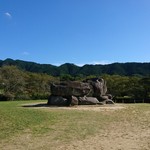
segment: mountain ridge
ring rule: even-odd
[[[4,60],[0,60],[0,67],[2,67],[4,65],[12,65],[16,66],[21,69],[26,71],[38,73],[45,73],[49,75],[55,76],[59,76],[64,74],[68,74],[72,76],[77,76],[81,75],[85,76],[92,75],[97,75],[108,74],[112,75],[117,74],[115,75],[131,76],[135,75],[146,76],[150,75],[150,63],[148,62],[141,63],[139,62],[134,62],[118,63],[118,62],[110,64],[94,64],[96,65],[90,64],[86,64],[82,66],[78,66],[72,63],[66,63],[59,66],[57,66],[50,64],[42,64],[34,62],[21,60],[17,59],[18,60],[14,60],[10,58],[8,58]]]

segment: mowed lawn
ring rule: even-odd
[[[139,150],[150,150],[150,104],[124,104],[112,106],[95,106],[96,110],[93,106],[73,107],[69,108],[53,107],[22,107],[26,104],[38,103],[40,104],[41,102],[46,104],[46,101],[15,101],[13,102],[0,102],[0,149],[3,150],[57,150],[128,150],[132,149]]]

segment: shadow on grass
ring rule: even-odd
[[[42,107],[40,108],[45,107],[49,107],[53,108],[54,106],[54,108],[59,107],[68,107],[70,106],[57,105],[49,105],[46,103],[42,103],[36,104],[38,103],[34,104],[26,104],[22,105],[22,107],[31,108],[35,108],[35,107],[39,108]]]
[[[40,103],[38,104],[25,104],[21,107],[48,107],[50,106],[45,103]]]

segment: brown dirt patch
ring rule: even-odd
[[[67,107],[63,106],[65,107],[52,106],[48,106],[44,103],[33,103],[31,104],[32,103],[23,105],[23,107],[39,108],[43,108],[49,110],[56,110],[54,109],[62,110],[79,110],[84,111],[82,110],[89,111],[113,111],[122,109],[126,108],[126,106],[122,104],[115,104],[99,105],[80,105],[69,107]]]

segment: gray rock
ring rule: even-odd
[[[71,96],[71,103],[70,104],[71,106],[78,105],[78,98],[74,96]]]
[[[114,104],[114,102],[110,99],[108,99],[103,102],[106,104]]]
[[[46,104],[50,105],[61,106],[67,106],[68,104],[68,100],[67,99],[60,96],[50,96],[48,100],[48,103]]]
[[[51,87],[51,91],[52,95],[59,96],[82,96],[87,95],[90,91],[91,90],[89,85],[88,83],[78,82],[76,81],[72,82],[74,81],[71,81],[67,82],[62,82],[59,84],[52,84]]]
[[[99,78],[91,78],[93,79],[88,79],[82,82],[76,81],[71,81],[61,82],[58,84],[51,84],[51,96],[50,96],[48,101],[48,105],[67,106],[80,105],[105,104],[111,104],[115,103],[110,99],[112,99],[112,95],[110,94],[106,94],[107,92],[106,80]]]
[[[106,95],[107,90],[106,81],[104,79],[100,78],[93,78],[91,79],[87,79],[86,82],[88,82],[90,84],[91,88],[92,91],[93,89],[93,96],[95,97],[99,97],[103,95]]]
[[[97,98],[93,97],[89,97],[83,96],[85,97],[79,97],[79,105],[94,105],[99,104],[99,102]]]

